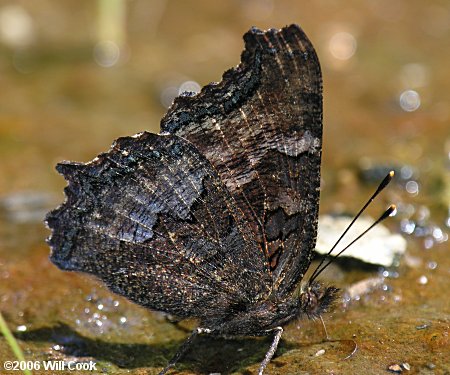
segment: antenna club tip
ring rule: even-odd
[[[391,204],[388,208],[380,217],[376,222],[377,223],[378,223],[388,218],[389,217],[395,216],[397,211],[397,208],[395,204]]]
[[[395,204],[391,204],[389,208],[388,209],[389,213],[390,212],[389,216],[395,216],[397,212],[397,206]]]
[[[387,186],[392,180],[395,174],[393,170],[391,170],[386,176],[380,184],[373,197],[373,198]]]

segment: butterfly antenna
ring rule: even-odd
[[[356,221],[377,196],[390,182],[394,176],[394,171],[390,171],[380,184],[376,190],[366,203],[360,210],[333,246],[323,259],[321,261],[313,273],[310,278],[310,283],[317,277],[319,273],[323,271],[324,267],[319,271],[322,265],[334,250]],[[331,263],[330,261],[327,265]]]
[[[361,238],[377,225],[384,220],[390,216],[391,216],[395,215],[396,209],[396,205],[392,204],[373,224],[357,237],[349,244],[342,250],[337,254],[332,257],[319,271],[315,272],[314,276],[310,278],[310,284],[315,279],[338,257],[345,251]]]

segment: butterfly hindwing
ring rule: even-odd
[[[258,250],[258,246],[240,211],[235,208],[236,204],[208,161],[188,142],[176,136],[143,133],[133,137],[119,138],[108,152],[100,155],[89,164],[62,162],[57,168],[68,181],[65,203],[47,215],[47,222],[52,231],[50,240],[52,261],[63,269],[87,272],[100,278],[114,291],[145,307],[168,312],[181,317],[202,317],[232,308],[234,304],[249,304],[268,294],[270,285],[268,266],[262,249]]]

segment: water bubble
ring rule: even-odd
[[[403,166],[402,168],[401,166],[400,173],[401,179],[405,180],[409,180],[413,175],[413,168],[412,168],[409,166]]]
[[[419,191],[419,186],[417,182],[412,180],[410,181],[408,181],[405,186],[407,192],[414,195],[417,195]]]
[[[169,108],[172,104],[174,100],[178,95],[178,88],[174,86],[169,86],[165,88],[161,91],[160,97],[160,101],[162,105],[166,108]]]
[[[107,68],[112,67],[118,63],[121,53],[119,46],[115,42],[111,41],[100,41],[94,46],[93,55],[95,61],[99,66]]]
[[[347,32],[338,32],[332,36],[329,42],[329,50],[333,57],[339,60],[347,60],[351,58],[355,54],[357,46],[357,42],[354,36]]]
[[[428,282],[428,278],[424,275],[422,275],[418,280],[419,284],[424,285],[426,285]]]
[[[427,265],[429,269],[433,270],[437,268],[438,265],[437,262],[433,261],[428,262],[428,265]]]
[[[428,207],[423,205],[419,207],[419,208],[417,211],[418,220],[422,222],[423,222],[429,219],[430,217],[430,211]]]
[[[185,92],[193,93],[197,93],[200,92],[201,88],[199,84],[197,82],[193,81],[184,81],[180,86],[178,90],[178,94],[181,94]]]
[[[35,33],[34,28],[33,21],[31,17],[24,8],[18,5],[9,5],[1,8],[0,13],[0,40],[11,47],[23,47],[28,45],[33,41]]]
[[[425,249],[431,249],[434,245],[434,241],[432,237],[426,237],[424,241],[424,245]]]
[[[442,243],[447,241],[448,239],[448,234],[443,232],[443,230],[439,227],[436,226],[432,227],[432,235],[435,241],[439,243]]]
[[[406,219],[403,219],[400,223],[400,225],[401,231],[407,234],[412,234],[414,231],[416,226],[414,221]]]
[[[407,90],[403,92],[402,92],[400,96],[399,102],[402,109],[407,112],[412,112],[418,109],[419,108],[421,103],[420,96],[416,91],[412,90]]]
[[[428,228],[424,226],[418,225],[416,223],[416,225],[414,233],[416,237],[424,237],[429,234],[429,228]]]

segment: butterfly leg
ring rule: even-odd
[[[169,363],[158,375],[162,375],[166,374],[169,369],[175,366],[175,365],[178,361],[185,353],[191,345],[196,336],[203,333],[209,333],[212,331],[209,329],[198,327],[191,334],[177,351],[176,353],[169,362]]]
[[[266,367],[271,360],[275,353],[277,349],[278,344],[281,338],[283,332],[283,328],[281,327],[277,327],[271,331],[275,332],[274,338],[272,343],[269,349],[266,354],[264,359],[261,363],[258,371],[258,375],[262,375]]]
[[[329,341],[331,340],[330,336],[328,334],[326,326],[322,317],[322,315],[319,315],[320,320],[321,320],[324,331],[326,336],[326,340]]]

